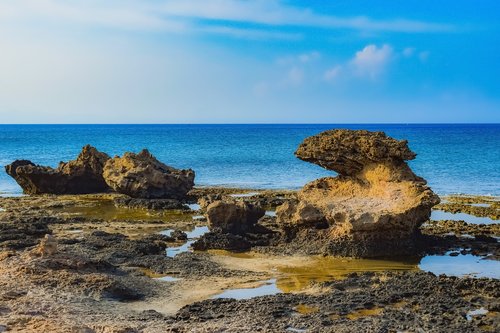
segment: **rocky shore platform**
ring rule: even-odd
[[[0,198],[0,332],[337,332],[500,332],[499,226],[500,197],[446,196],[433,209],[430,219],[412,226],[412,254],[394,252],[391,256],[361,258],[333,256],[325,239],[317,236],[326,229],[318,228],[294,230],[293,237],[280,225],[275,210],[288,203],[295,210],[302,200],[308,201],[300,192],[194,187],[182,202],[166,199],[143,199],[115,193],[75,195],[43,195]],[[232,203],[230,214],[217,215],[218,202]],[[244,229],[234,228],[233,215],[246,222]],[[329,203],[324,203],[322,215]]]

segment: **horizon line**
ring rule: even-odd
[[[184,123],[2,123],[0,126],[41,126],[46,125],[59,126],[72,125],[76,126],[83,125],[81,126],[90,125],[114,125],[118,126],[133,125],[154,125],[158,126],[165,125],[500,125],[500,122],[422,122],[362,122],[358,123],[354,122],[324,123],[304,122],[290,123],[275,123],[271,122],[253,123],[189,123]]]

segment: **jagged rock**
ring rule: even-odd
[[[239,234],[243,234],[248,231],[253,229],[258,220],[265,214],[265,210],[258,206],[245,202],[240,201],[238,202],[233,202],[215,201],[208,205],[206,209],[206,216],[211,227],[216,230],[226,233]]]
[[[343,255],[370,256],[384,255],[396,248],[405,248],[412,242],[421,224],[429,219],[432,207],[439,203],[439,199],[426,184],[425,180],[415,175],[405,161],[416,156],[408,147],[406,141],[398,141],[380,132],[345,130],[331,130],[309,138],[305,139],[296,152],[297,157],[337,172],[340,176],[322,178],[309,183],[298,193],[296,202],[288,202],[277,209],[277,221],[291,238],[301,230],[311,228],[326,229],[331,251],[337,253],[340,248]]]
[[[82,150],[77,159],[66,163],[61,162],[56,169],[49,167],[39,166],[27,160],[17,160],[5,167],[7,174],[14,178],[26,194],[80,194],[104,192],[109,189],[102,176],[102,172],[104,164],[110,157],[106,154],[98,151],[96,148],[86,145]]]
[[[121,157],[115,157],[107,161],[104,167],[103,177],[108,185],[116,192],[126,194],[132,197],[137,198],[156,199],[154,198],[175,199],[183,199],[189,191],[194,185],[194,180],[195,174],[193,170],[181,170],[175,169],[160,162],[148,151],[145,149],[138,154],[130,153],[126,153]]]

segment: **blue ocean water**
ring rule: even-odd
[[[417,174],[427,179],[431,187],[439,194],[462,193],[500,195],[500,124],[490,124],[444,125],[440,124],[410,125],[399,124],[383,125],[379,124],[367,125],[293,125],[281,125],[0,125],[0,192],[4,194],[21,194],[21,189],[3,170],[3,166],[17,159],[28,159],[38,164],[56,166],[58,162],[74,159],[85,144],[90,144],[112,156],[121,154],[126,151],[138,151],[146,147],[161,161],[178,168],[191,168],[196,170],[196,185],[217,185],[254,188],[272,188],[295,189],[316,178],[334,174],[315,165],[298,160],[293,154],[299,143],[306,137],[328,129],[337,128],[380,130],[398,139],[408,139],[410,147],[419,155],[410,164]]]

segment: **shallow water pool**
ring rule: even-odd
[[[213,297],[214,298],[231,298],[240,300],[243,299],[247,299],[260,296],[273,295],[283,292],[280,288],[278,288],[276,283],[276,279],[270,279],[268,280],[262,281],[262,285],[254,288],[229,289]]]
[[[188,221],[192,220],[192,212],[186,212],[179,210],[165,210],[155,211],[142,209],[121,207],[116,207],[111,199],[95,199],[89,198],[87,199],[83,199],[72,206],[68,206],[53,208],[55,211],[72,216],[80,216],[92,219],[102,219],[108,221],[124,221],[128,220],[151,221],[161,221],[165,222],[180,221]]]
[[[454,256],[452,256],[448,255],[432,255],[426,256],[420,261],[419,266],[420,270],[431,272],[437,275],[444,274],[454,276],[463,276],[484,277],[500,279],[500,261],[487,259],[484,257],[476,256],[469,254]]]
[[[269,272],[273,278],[261,281],[261,285],[257,287],[229,289],[213,297],[216,298],[227,298],[246,299],[260,296],[303,291],[308,289],[318,283],[342,279],[352,273],[400,271],[415,271],[419,270],[431,272],[437,275],[444,274],[451,276],[463,276],[500,278],[500,261],[490,260],[469,254],[456,256],[444,255],[431,255],[420,258],[411,258],[390,260],[368,259],[356,259],[312,256],[308,257],[273,257],[251,252],[236,254],[224,251],[216,251],[217,254],[230,257],[230,261],[224,260],[230,266],[245,269],[250,269],[254,268]]]
[[[479,217],[472,215],[464,213],[452,213],[439,210],[433,210],[430,219],[435,221],[442,220],[464,221],[468,223],[475,224],[491,224],[500,223],[500,221],[492,219],[488,217]]]
[[[185,252],[189,251],[192,244],[200,237],[206,233],[209,232],[209,228],[206,226],[196,226],[190,231],[186,231],[187,237],[187,241],[183,244],[179,246],[175,247],[168,247],[166,250],[166,255],[169,257],[174,257],[179,254]],[[171,229],[166,229],[168,230],[161,231],[160,234],[168,236],[174,231]]]

